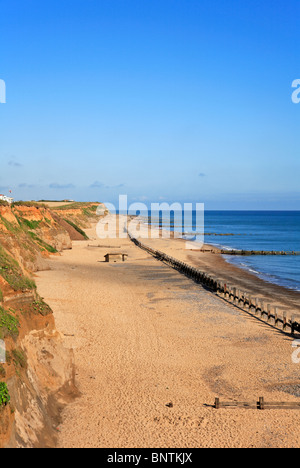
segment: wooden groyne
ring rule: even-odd
[[[266,256],[295,256],[300,255],[300,252],[296,252],[292,251],[291,252],[287,251],[256,251],[250,250],[252,251],[242,250],[226,250],[222,249],[219,253],[228,255],[249,256],[254,255],[259,256],[257,255]]]
[[[279,307],[271,305],[264,300],[254,297],[249,293],[241,290],[236,287],[225,282],[194,267],[189,265],[162,252],[145,245],[128,233],[129,237],[133,243],[150,254],[158,260],[167,264],[181,273],[199,283],[207,289],[213,292],[221,298],[231,303],[240,309],[257,318],[266,322],[276,328],[286,333],[293,335],[300,332],[300,320],[295,318],[295,314],[279,310]]]
[[[292,251],[271,251],[239,250],[234,249],[228,250],[224,249],[212,248],[211,249],[206,247],[198,250],[193,250],[204,253],[210,252],[211,253],[216,253],[224,255],[248,256],[299,256],[300,252]]]

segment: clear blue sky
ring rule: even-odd
[[[16,0],[3,0],[1,4],[0,55],[0,79],[5,80],[7,88],[7,104],[0,104],[0,193],[11,189],[16,199],[52,199],[73,198],[79,200],[115,201],[119,194],[127,194],[130,201],[203,201],[208,209],[300,209],[300,106],[292,103],[292,81],[300,78],[300,0]]]

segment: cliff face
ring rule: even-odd
[[[62,338],[56,329],[52,312],[50,308],[37,293],[33,275],[35,271],[48,268],[46,259],[51,255],[58,255],[62,250],[72,248],[72,240],[86,239],[86,235],[78,225],[88,227],[90,220],[96,220],[95,209],[96,204],[77,204],[75,212],[64,213],[62,209],[53,211],[43,204],[21,203],[10,206],[0,204],[0,346],[5,347],[5,362],[0,362],[0,447],[55,447],[56,429],[59,422],[61,409],[69,400],[77,395],[74,379],[74,366],[72,352],[64,348]],[[5,400],[7,394],[9,402]]]

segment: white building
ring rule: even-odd
[[[14,201],[13,198],[5,196],[6,195],[0,194],[0,200],[5,201],[11,204]]]

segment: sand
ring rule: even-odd
[[[57,328],[63,334],[66,346],[74,349],[76,370],[76,384],[82,395],[64,408],[62,425],[58,428],[58,448],[125,448],[268,447],[300,447],[299,410],[213,409],[214,399],[252,401],[262,396],[271,401],[300,401],[299,364],[292,363],[292,339],[225,302],[184,276],[158,261],[134,245],[129,239],[97,240],[94,228],[88,232],[91,241],[73,241],[73,249],[49,260],[51,270],[38,273],[37,281],[38,291],[53,309]],[[211,262],[195,252],[185,251],[180,240],[159,240],[148,241],[180,259],[189,258],[191,262],[207,262],[206,268],[212,268]],[[104,255],[110,251],[121,251],[129,255],[125,263],[104,263]]]

